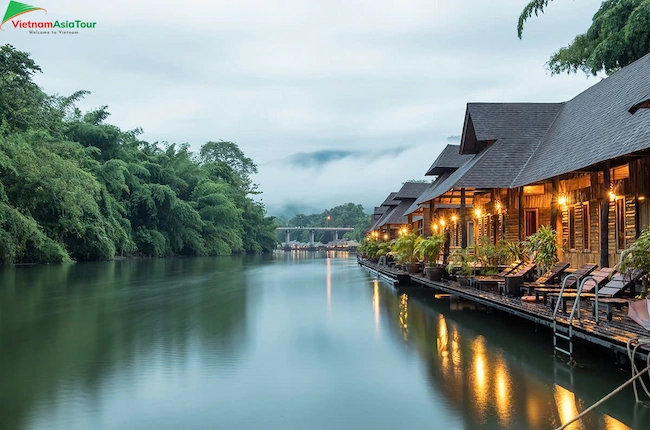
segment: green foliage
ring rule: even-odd
[[[533,261],[536,263],[540,273],[544,273],[551,269],[558,260],[557,253],[557,233],[549,226],[541,226],[536,233],[527,238],[528,248],[533,254]]]
[[[87,92],[80,91],[68,97],[47,96],[30,80],[40,69],[27,55],[6,44],[0,48],[0,203],[0,263],[59,262],[74,260],[109,260],[118,255],[138,254],[157,257],[175,255],[216,255],[249,252],[268,252],[276,247],[274,219],[266,216],[264,207],[247,196],[251,190],[248,175],[257,171],[255,164],[232,142],[209,142],[201,149],[201,157],[192,153],[187,145],[149,143],[137,139],[142,130],[124,131],[113,125],[103,123],[109,115],[106,106],[83,114],[74,105]]]
[[[468,248],[457,248],[451,252],[448,258],[448,263],[446,268],[447,272],[451,274],[458,268],[457,274],[463,276],[470,276],[472,273],[472,268],[469,263],[475,261],[473,256],[470,252]]]
[[[497,272],[498,267],[506,263],[511,255],[506,241],[500,241],[496,244],[492,243],[489,237],[481,236],[475,246],[475,255],[476,259],[481,265],[486,274]]]
[[[613,268],[617,271],[624,273],[633,270],[642,270],[646,273],[643,276],[644,296],[648,294],[648,284],[650,280],[650,227],[646,227],[639,237],[621,254],[621,261]]]
[[[395,239],[391,247],[390,255],[394,257],[397,262],[401,264],[416,262],[418,261],[418,255],[415,250],[419,242],[423,240],[423,238],[414,232],[408,232]]]
[[[577,36],[572,43],[553,54],[548,62],[548,66],[552,74],[577,72],[579,70],[595,75],[602,70],[610,74],[640,58],[650,52],[650,34],[647,30],[650,26],[650,0],[605,0],[594,16],[590,28],[584,33]],[[524,9],[519,19],[518,32],[520,39],[522,34],[524,22],[534,14],[541,13],[548,4],[549,0],[533,0]]]
[[[434,267],[437,263],[437,259],[445,242],[445,238],[443,234],[434,234],[427,238],[423,238],[417,242],[414,251],[420,258],[425,258],[427,261],[427,267]]]

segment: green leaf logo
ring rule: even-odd
[[[43,10],[47,15],[47,10],[43,8],[33,6],[21,3],[11,0],[7,8],[6,12],[2,21],[0,24],[0,30],[5,31],[1,28],[6,22],[16,17],[26,13],[35,11],[39,10]]]

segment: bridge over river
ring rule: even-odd
[[[310,240],[309,244],[310,248],[314,248],[315,238],[315,232],[334,232],[334,240],[339,240],[339,232],[349,232],[354,231],[354,228],[348,227],[284,227],[280,227],[275,230],[286,232],[285,233],[285,243],[287,247],[290,241],[290,236],[291,232],[296,231],[302,232],[305,231],[309,231],[310,235]]]

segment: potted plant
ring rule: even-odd
[[[551,269],[558,260],[557,253],[557,233],[549,226],[541,226],[538,231],[529,237],[527,243],[528,248],[533,254],[533,261],[536,263],[539,273],[544,273]]]
[[[379,247],[379,242],[374,239],[370,239],[366,241],[364,248],[365,254],[368,259],[372,262],[375,263],[377,262],[377,254]]]
[[[641,279],[643,284],[643,289],[641,294],[636,298],[644,299],[642,298],[650,299],[650,295],[648,289],[650,281],[650,225],[641,234],[621,255],[621,260],[614,268],[617,272],[625,273],[632,270],[643,270],[644,274]]]
[[[407,272],[413,274],[418,273],[418,269],[419,265],[418,260],[418,256],[415,252],[415,248],[417,244],[422,238],[415,233],[411,232],[403,234],[393,242],[389,255],[392,255],[398,263],[406,267]]]
[[[455,271],[457,280],[461,286],[467,287],[472,273],[472,268],[469,264],[470,260],[469,252],[467,248],[459,248],[450,253],[448,260],[447,271],[451,276]]]
[[[386,257],[386,263],[388,266],[388,259],[390,256],[389,254],[391,250],[392,245],[392,241],[388,242],[379,242],[376,249],[375,256],[377,259],[381,259],[382,256]]]
[[[417,242],[414,251],[420,258],[424,258],[426,261],[425,271],[428,278],[433,281],[440,281],[442,278],[444,267],[442,264],[438,264],[437,260],[441,250],[445,242],[444,234],[434,234],[427,238],[423,238]]]
[[[490,237],[482,236],[478,239],[478,243],[475,247],[475,255],[476,261],[480,263],[481,268],[484,275],[495,274],[499,272],[499,266],[505,264],[509,256],[505,241],[500,241],[495,244],[491,243]]]

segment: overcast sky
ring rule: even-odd
[[[442,148],[461,134],[466,102],[504,101],[566,101],[601,79],[583,74],[552,76],[543,67],[552,53],[588,28],[601,0],[557,0],[550,5],[547,13],[528,22],[522,41],[516,35],[517,18],[527,0],[460,0],[284,1],[268,0],[158,1],[23,0],[30,5],[46,8],[49,14],[38,11],[20,16],[24,20],[96,20],[97,28],[74,35],[34,35],[5,23],[0,40],[32,54],[45,73],[36,79],[47,93],[69,94],[81,88],[93,92],[81,105],[84,110],[107,104],[112,115],[108,120],[124,129],[142,127],[146,141],[188,142],[195,150],[208,140],[232,140],[259,164],[260,172],[255,178],[270,213],[290,204],[306,205],[318,211],[350,201],[372,208],[408,179],[420,179]],[[7,0],[0,0],[3,14]]]

